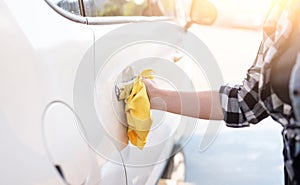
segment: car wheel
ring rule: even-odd
[[[169,159],[163,174],[162,177],[162,179],[170,179],[175,181],[184,182],[185,180],[185,174],[186,170],[185,163],[185,156],[182,148],[181,145],[175,145],[172,152],[173,155]]]

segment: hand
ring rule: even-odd
[[[158,89],[157,86],[154,81],[146,78],[142,78],[142,80],[144,83],[146,87],[147,92],[149,100],[150,101],[155,97],[155,93]]]

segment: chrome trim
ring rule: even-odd
[[[142,22],[146,22],[165,21],[174,21],[175,19],[175,18],[163,16],[123,16],[112,16],[108,17],[86,17],[88,22],[87,24],[90,25],[102,25],[117,24],[130,23]]]
[[[47,0],[44,0],[51,8],[59,14],[66,18],[70,20],[78,23],[87,24],[87,22],[88,22],[86,17],[84,17],[78,16],[62,9],[63,8],[59,8],[58,6]]]

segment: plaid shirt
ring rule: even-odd
[[[220,87],[220,97],[224,116],[224,120],[227,124],[227,126],[234,127],[240,127],[249,126],[251,122],[254,125],[270,115],[275,120],[284,126],[288,124],[293,117],[293,112],[291,106],[282,102],[274,92],[271,87],[270,82],[270,74],[271,69],[270,64],[275,56],[276,57],[278,49],[284,44],[291,34],[293,27],[292,23],[295,19],[296,11],[298,6],[299,0],[275,0],[272,5],[263,27],[263,39],[260,46],[254,63],[247,72],[247,78],[243,81],[242,85],[232,85],[228,84]]]

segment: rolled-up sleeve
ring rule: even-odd
[[[269,83],[269,76],[270,69],[266,70],[271,66],[269,64],[279,51],[280,47],[284,47],[284,44],[289,37],[293,29],[293,21],[297,20],[298,14],[299,1],[293,1],[279,0],[273,2],[271,6],[263,27],[263,39],[258,51],[254,64],[251,66],[247,73],[247,77],[241,85],[232,85],[228,84],[221,87],[219,92],[220,94],[220,99],[224,115],[224,120],[227,124],[227,126],[236,127],[241,127],[248,126],[252,123],[255,124],[259,122],[263,119],[269,116],[267,109],[266,102],[268,105],[268,110],[272,111],[275,108],[279,110],[282,106],[282,102],[278,102],[279,100],[272,90]],[[263,100],[260,99],[259,92],[260,91],[259,84],[264,89]],[[266,73],[264,77],[262,73]]]
[[[258,64],[261,59],[262,48],[260,47],[258,54],[254,63],[248,71],[247,73],[247,77],[241,85],[233,85],[229,84],[222,86],[219,91],[220,95],[220,99],[224,116],[224,120],[227,126],[232,127],[245,127],[250,125],[250,123],[255,124],[265,118],[269,115],[263,105],[259,98],[258,90],[259,86],[259,81],[261,73],[261,66]]]

